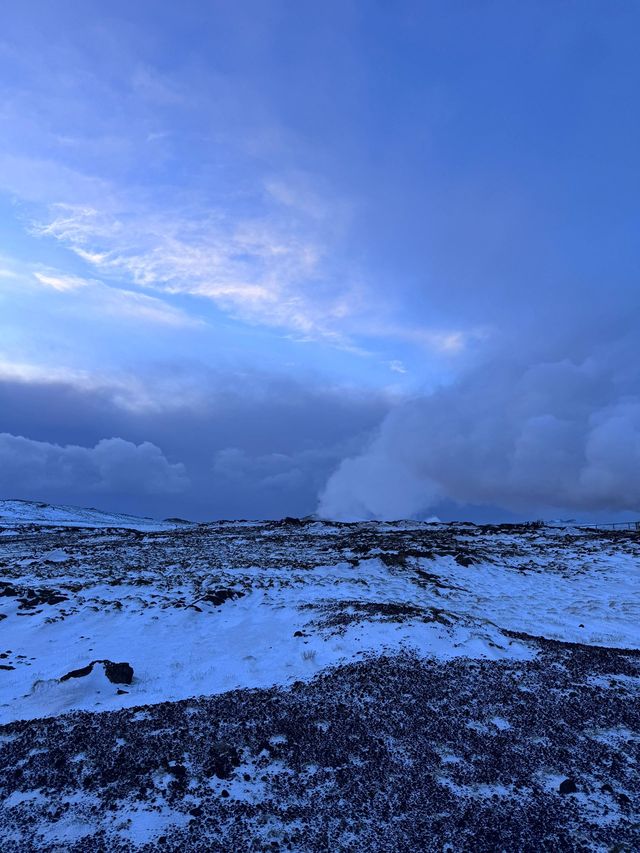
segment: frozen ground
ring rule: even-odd
[[[227,523],[184,525],[113,516],[97,518],[94,511],[39,507],[37,524],[25,506],[13,510],[0,503],[6,526],[0,537],[0,797],[0,839],[2,850],[172,849],[177,850],[640,850],[638,762],[640,758],[640,537],[635,533],[610,533],[550,527],[421,524]],[[134,678],[110,680],[110,662],[130,664]],[[575,782],[576,791],[562,795],[558,787],[566,778]]]

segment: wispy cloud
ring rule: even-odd
[[[40,284],[62,293],[70,293],[80,291],[81,305],[85,312],[92,307],[102,315],[108,315],[179,327],[185,327],[201,325],[202,321],[156,297],[119,287],[111,287],[98,280],[85,278],[54,270],[35,270],[32,275]]]
[[[174,379],[170,376],[154,375],[135,375],[109,370],[83,369],[67,365],[53,365],[33,359],[29,360],[16,358],[9,353],[0,351],[0,382],[9,382],[29,385],[52,386],[65,386],[83,392],[94,392],[103,396],[118,408],[135,413],[165,412],[200,402],[203,396],[202,389]]]
[[[316,195],[307,202],[299,187],[293,187],[289,196],[284,184],[278,184],[277,197],[287,208],[287,216],[281,216],[276,209],[267,210],[262,217],[242,218],[220,210],[214,212],[195,209],[156,212],[133,204],[120,215],[85,205],[54,205],[49,218],[32,225],[37,234],[63,243],[97,272],[114,280],[127,279],[137,286],[163,294],[185,294],[206,299],[234,317],[252,324],[274,327],[301,340],[321,340],[350,351],[368,355],[363,339],[404,343],[441,356],[454,357],[488,336],[487,329],[445,329],[422,327],[381,319],[393,314],[393,308],[373,293],[354,272],[338,268],[331,257],[332,237],[318,223],[326,215]],[[143,311],[142,296],[137,295],[137,309]],[[130,311],[135,310],[130,294]],[[291,208],[297,214],[291,221]]]
[[[338,341],[348,338],[346,321],[357,308],[356,288],[342,281],[339,287],[327,285],[327,248],[318,236],[306,232],[302,226],[280,221],[274,213],[252,218],[236,217],[222,211],[154,212],[139,209],[116,215],[92,207],[65,205],[53,206],[51,218],[33,225],[39,235],[57,239],[103,275],[123,276],[138,286],[169,294],[187,294],[208,299],[234,316],[245,321],[273,326],[305,336]]]
[[[243,323],[267,327],[298,341],[318,341],[355,354],[376,356],[379,364],[406,357],[407,345],[423,355],[451,357],[467,349],[468,333],[457,329],[411,328],[399,305],[391,305],[393,286],[364,274],[349,242],[358,200],[336,190],[329,181],[300,167],[297,155],[302,144],[243,83],[232,76],[209,72],[205,78],[163,73],[126,50],[113,74],[99,75],[83,54],[72,54],[84,73],[69,76],[64,68],[43,76],[39,63],[27,67],[30,85],[14,95],[4,118],[7,132],[0,146],[0,187],[19,200],[46,255],[46,241],[54,241],[75,253],[87,278],[100,277],[110,289],[99,294],[107,312],[167,323],[185,323],[184,316],[143,299],[136,289],[145,289],[149,298],[186,295],[206,301]],[[42,273],[41,284],[63,291],[79,292],[78,261],[70,258],[70,275]],[[88,299],[98,300],[98,290],[85,287]]]
[[[54,289],[60,292],[65,292],[75,290],[79,288],[88,286],[91,283],[85,279],[67,274],[55,273],[43,273],[35,271],[34,276],[41,284]]]

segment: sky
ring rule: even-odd
[[[639,6],[634,2],[383,2],[377,1],[93,2],[27,0],[4,7],[0,41],[0,496],[79,504],[160,517],[267,518],[315,513],[331,518],[465,518],[477,521],[564,517],[605,520],[640,517],[640,110]]]

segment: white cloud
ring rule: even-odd
[[[363,338],[405,342],[441,357],[456,356],[487,336],[484,330],[422,328],[387,320],[394,315],[394,306],[374,294],[353,270],[340,266],[340,229],[329,214],[331,205],[313,194],[274,180],[268,185],[273,204],[257,205],[254,217],[235,215],[232,210],[192,208],[170,210],[161,206],[159,210],[128,200],[118,206],[53,205],[49,219],[33,225],[37,234],[59,240],[102,275],[116,281],[123,277],[137,286],[162,294],[185,294],[210,300],[225,312],[245,322],[278,328],[300,340],[319,340],[363,354],[367,352],[356,342]]]
[[[400,405],[387,416],[367,450],[356,457],[345,459],[329,479],[320,497],[320,513],[337,518],[404,517],[422,513],[446,498],[462,504],[498,506],[521,511],[560,508],[588,512],[600,510],[640,512],[640,406],[638,369],[628,367],[624,377],[611,353],[602,353],[578,364],[567,361],[545,362],[523,366],[508,363],[506,357],[499,367],[481,369],[432,395]]]
[[[88,286],[90,282],[82,278],[62,273],[48,274],[38,272],[34,272],[34,276],[42,285],[50,287],[58,291],[63,292],[69,291]]]
[[[202,321],[189,315],[185,312],[169,305],[161,299],[131,291],[99,285],[92,294],[93,300],[102,314],[107,313],[116,316],[177,327],[192,327],[201,325]]]
[[[83,289],[81,306],[84,312],[94,307],[102,317],[106,314],[127,318],[180,327],[200,325],[201,321],[168,304],[164,300],[141,293],[116,287],[110,287],[99,281],[87,279],[54,270],[36,271],[32,274],[40,284],[62,293],[68,293]]]
[[[104,275],[124,275],[138,286],[170,294],[186,294],[207,298],[229,313],[245,321],[279,327],[304,336],[337,340],[346,337],[338,322],[349,316],[352,310],[348,285],[341,281],[340,288],[327,287],[323,282],[325,249],[322,240],[308,232],[300,223],[279,222],[269,212],[261,218],[243,219],[226,214],[198,211],[150,214],[145,208],[118,216],[92,207],[64,205],[55,207],[53,218],[36,226],[37,233],[59,240]]]

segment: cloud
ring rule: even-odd
[[[167,384],[149,377],[129,375],[115,375],[95,370],[91,371],[65,366],[53,366],[49,364],[21,361],[5,357],[0,350],[0,383],[6,382],[39,388],[71,388],[82,393],[97,393],[111,400],[118,407],[131,412],[164,412],[168,408],[179,406],[184,402],[184,394],[180,395],[174,388],[168,388]]]
[[[29,371],[0,373],[0,430],[13,436],[27,436],[32,453],[43,462],[26,465],[24,444],[2,445],[23,462],[13,467],[0,454],[0,497],[36,498],[73,504],[91,502],[110,509],[155,516],[180,515],[189,518],[242,517],[249,518],[307,514],[314,511],[317,493],[342,458],[358,452],[390,406],[389,396],[338,387],[328,387],[267,373],[215,371],[191,364],[166,366],[162,374],[140,377],[140,388],[108,383],[93,385],[90,377]],[[133,452],[145,440],[161,450],[172,471],[187,478],[184,490],[153,492],[145,487],[146,471],[136,471],[133,462],[123,462],[123,475],[133,469],[133,482],[119,492],[102,490],[97,501],[95,464],[89,466],[90,472],[78,477],[79,459],[96,458],[94,451],[104,436],[119,436]],[[65,476],[65,464],[71,465],[73,476]],[[183,480],[169,475],[169,483]],[[179,460],[185,469],[172,467]]]
[[[159,448],[150,442],[144,442],[138,445],[120,438],[102,439],[93,448],[74,445],[63,446],[0,432],[0,488],[5,495],[14,494],[17,488],[22,495],[32,496],[43,492],[61,492],[70,488],[81,494],[105,494],[122,493],[136,495],[150,495],[182,492],[189,486],[184,466],[180,463],[170,463]]]
[[[371,354],[358,340],[406,344],[439,357],[453,359],[487,337],[487,329],[430,328],[392,321],[398,307],[364,281],[353,262],[347,262],[341,248],[346,228],[340,200],[321,199],[313,191],[273,180],[262,198],[255,197],[251,217],[231,208],[193,205],[174,209],[161,202],[152,205],[126,197],[103,207],[81,204],[55,204],[32,227],[35,234],[59,241],[114,285],[123,280],[161,295],[186,295],[211,301],[221,310],[242,322],[279,329],[302,341],[319,341],[366,356]]]
[[[300,335],[339,341],[343,336],[334,322],[350,315],[355,304],[344,278],[338,291],[320,286],[326,276],[326,245],[322,236],[309,226],[309,217],[299,210],[293,221],[290,215],[280,218],[272,209],[248,218],[227,212],[204,210],[150,212],[128,202],[121,214],[82,205],[55,205],[51,218],[34,226],[38,235],[55,238],[104,275],[123,275],[137,286],[169,294],[186,294],[209,299],[223,310],[244,321],[284,328]]]
[[[187,295],[210,302],[236,320],[281,331],[298,341],[318,341],[365,356],[384,348],[384,360],[405,356],[404,344],[447,358],[466,349],[466,330],[416,328],[408,333],[402,321],[386,327],[383,320],[406,313],[399,301],[389,306],[395,284],[362,273],[363,253],[354,249],[353,225],[361,200],[353,191],[302,167],[304,141],[278,118],[246,80],[200,68],[194,78],[187,68],[167,74],[123,44],[115,67],[110,46],[108,75],[95,55],[72,44],[54,51],[43,76],[40,62],[17,55],[11,59],[22,66],[25,82],[8,99],[4,141],[0,148],[0,187],[19,200],[20,220],[32,222],[32,233],[50,239],[37,242],[37,256],[60,259],[59,242],[115,289],[143,288],[156,295]],[[130,298],[119,310],[171,323],[178,318],[148,310]],[[75,287],[73,276],[45,274],[50,287],[69,290]],[[70,272],[77,269],[77,258],[71,258]],[[68,61],[79,73],[68,74]]]
[[[202,321],[171,305],[162,299],[119,287],[111,287],[98,280],[84,278],[56,270],[34,271],[33,275],[40,284],[62,293],[82,292],[77,294],[78,303],[84,312],[92,308],[102,316],[107,315],[178,327],[189,327],[201,325]]]
[[[90,282],[80,277],[62,273],[46,273],[35,272],[34,276],[42,285],[50,287],[57,291],[64,292],[75,290],[79,288],[89,286]]]
[[[261,454],[251,454],[242,449],[235,447],[226,448],[217,452],[214,459],[213,469],[214,477],[218,482],[225,480],[238,486],[280,493],[319,487],[323,482],[331,469],[335,466],[345,452],[344,442],[339,445],[305,450],[288,453],[276,452]]]
[[[201,326],[204,322],[173,306],[167,304],[164,300],[133,291],[106,286],[100,283],[94,283],[92,291],[87,294],[101,315],[107,314],[121,318],[183,328]]]
[[[341,518],[390,518],[420,515],[444,501],[533,512],[560,508],[575,511],[640,511],[640,370],[625,358],[633,355],[633,342],[627,351],[614,345],[597,349],[586,359],[509,363],[505,353],[497,363],[486,365],[431,395],[401,405],[388,414],[365,452],[344,460],[329,479],[320,497],[319,511],[323,516]]]

